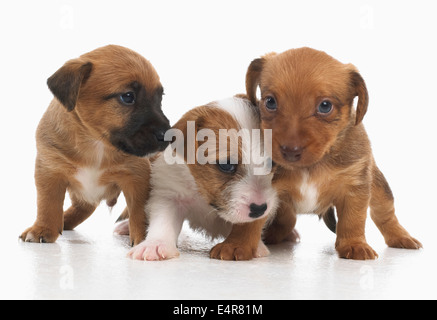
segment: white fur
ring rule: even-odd
[[[260,204],[267,203],[268,207],[265,215],[276,212],[277,196],[271,185],[272,175],[253,175],[254,165],[250,164],[243,165],[245,174],[235,183],[230,184],[222,190],[229,198],[229,212],[223,212],[212,207],[198,190],[198,185],[186,164],[176,164],[170,165],[166,163],[162,153],[152,165],[151,180],[151,192],[146,211],[149,215],[149,228],[146,240],[131,250],[128,255],[135,259],[154,260],[162,260],[178,256],[177,241],[184,221],[188,219],[190,226],[194,229],[200,230],[212,238],[225,237],[230,233],[233,223],[241,223],[253,221],[248,215],[249,211],[248,206],[252,203]],[[259,121],[254,111],[244,99],[232,98],[210,105],[226,110],[237,121],[241,128],[253,129],[259,128]],[[257,256],[266,256],[269,252],[261,241],[257,251]],[[243,150],[243,156],[250,155],[250,149]],[[243,139],[248,138],[244,134]],[[235,128],[238,132],[240,128]],[[217,169],[217,174],[221,174]]]
[[[316,184],[311,183],[309,173],[304,171],[302,182],[300,188],[300,192],[303,200],[296,202],[296,209],[297,213],[313,213],[317,211],[318,205],[318,196],[319,198],[318,190]]]
[[[240,129],[249,129],[247,130],[242,130],[242,160],[241,158],[242,163],[251,163],[251,156],[252,152],[251,145],[251,130],[255,129],[259,129],[259,121],[253,107],[246,100],[237,98],[229,98],[216,102],[215,106],[216,106],[226,111],[237,121],[241,128],[234,128],[238,131]]]
[[[99,179],[104,172],[96,168],[79,168],[76,173],[75,178],[80,183],[82,187],[81,194],[83,199],[90,204],[98,205],[102,199],[105,193],[106,187],[99,185]]]
[[[100,170],[101,163],[103,159],[104,153],[104,144],[98,140],[93,143],[93,151],[90,156],[93,160],[93,166],[80,168],[77,171],[75,178],[82,186],[81,194],[83,199],[90,204],[98,205],[104,196],[106,188],[98,183],[104,171]]]

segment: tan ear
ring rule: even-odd
[[[246,75],[246,87],[247,97],[253,105],[258,106],[258,102],[256,97],[257,89],[260,84],[260,80],[262,72],[265,66],[265,63],[271,58],[278,54],[275,52],[271,52],[258,59],[253,60],[249,66]]]
[[[257,105],[257,101],[256,94],[258,86],[260,82],[260,78],[263,68],[265,62],[265,58],[261,58],[253,60],[248,68],[246,76],[246,90],[248,99],[253,103],[251,104]]]
[[[65,106],[68,111],[72,111],[75,107],[78,98],[81,85],[88,79],[92,69],[92,63],[83,61],[82,59],[74,59],[76,60],[71,60],[66,63],[47,80],[47,85],[56,98]]]
[[[171,129],[176,129],[181,131],[183,135],[183,139],[179,138],[179,142],[176,146],[176,151],[180,156],[184,158],[185,162],[192,165],[195,161],[195,155],[198,148],[198,142],[196,137],[200,123],[203,122],[203,117],[199,111],[201,107],[188,111]],[[183,142],[183,146],[179,144]]]
[[[354,96],[359,98],[356,111],[356,119],[355,126],[361,123],[367,111],[369,102],[369,97],[367,88],[364,80],[357,70],[352,70],[350,74],[351,84],[353,91]]]

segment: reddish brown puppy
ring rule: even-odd
[[[41,120],[37,132],[37,155],[35,171],[38,209],[36,223],[21,234],[21,240],[28,242],[55,242],[63,229],[71,230],[88,218],[102,200],[106,199],[109,205],[114,205],[120,193],[123,192],[127,203],[127,212],[130,217],[130,228],[131,242],[136,245],[145,239],[146,219],[144,208],[148,197],[150,166],[149,160],[145,156],[164,150],[168,143],[164,141],[164,133],[169,127],[169,122],[162,112],[161,105],[163,89],[158,76],[151,63],[138,54],[126,48],[111,45],[97,49],[78,58],[69,61],[48,79],[48,85],[55,97]],[[72,206],[64,214],[63,207],[66,190],[72,199]]]
[[[389,247],[417,249],[422,247],[421,243],[412,237],[399,223],[395,215],[394,199],[388,183],[375,163],[368,138],[362,122],[369,103],[368,93],[364,80],[353,65],[341,63],[323,52],[307,48],[288,50],[281,54],[272,53],[253,61],[248,69],[246,81],[247,93],[252,103],[259,106],[263,129],[273,129],[273,160],[280,166],[274,179],[281,201],[281,206],[274,221],[265,231],[264,238],[268,243],[276,243],[290,237],[296,222],[296,213],[315,213],[323,216],[332,206],[336,207],[338,218],[336,248],[340,257],[360,260],[377,258],[377,253],[366,243],[365,232],[365,222],[369,205],[371,217],[383,235]],[[257,102],[256,93],[259,86],[262,98]],[[356,108],[353,106],[356,96],[358,100]]]

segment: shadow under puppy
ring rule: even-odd
[[[174,127],[176,140],[152,163],[150,198],[146,209],[149,219],[149,226],[146,240],[131,250],[128,255],[135,259],[146,260],[160,260],[178,257],[177,241],[184,221],[188,220],[192,228],[203,232],[212,238],[227,237],[225,241],[212,249],[210,257],[225,260],[248,260],[254,257],[266,256],[269,252],[262,242],[260,233],[240,233],[246,223],[252,222],[262,228],[270,214],[275,212],[277,205],[276,193],[272,187],[271,158],[264,157],[262,138],[258,139],[254,138],[254,132],[259,131],[259,115],[248,100],[236,97],[195,108],[186,113]],[[237,141],[237,147],[232,147],[232,141]]]
[[[253,61],[248,69],[246,81],[247,93],[252,103],[258,105],[262,120],[261,129],[273,129],[273,161],[279,165],[273,182],[279,193],[280,206],[274,220],[264,233],[264,238],[267,243],[277,243],[287,238],[295,227],[297,213],[315,213],[322,215],[328,212],[332,213],[332,207],[336,207],[338,218],[336,248],[340,257],[354,259],[374,259],[378,254],[367,244],[365,236],[365,222],[369,205],[371,217],[383,235],[388,246],[398,248],[417,249],[422,247],[421,243],[412,237],[399,223],[395,215],[394,199],[388,183],[377,166],[373,157],[369,140],[363,125],[362,120],[367,110],[369,101],[368,93],[364,80],[352,64],[343,64],[323,52],[308,48],[302,48],[287,51],[280,54],[272,53]],[[261,92],[261,100],[257,102],[256,93],[258,86]],[[358,100],[356,110],[353,105],[356,96]]]
[[[101,201],[106,199],[109,206],[114,206],[120,193],[123,190],[127,205],[126,211],[130,217],[131,243],[137,244],[144,240],[146,220],[144,209],[148,196],[149,184],[150,163],[146,156],[164,150],[168,143],[164,141],[164,133],[170,128],[168,119],[164,115],[161,109],[163,90],[159,77],[152,65],[145,58],[131,50],[123,47],[112,45],[100,48],[69,61],[47,80],[48,85],[55,97],[41,120],[36,133],[37,149],[35,176],[38,209],[36,222],[19,237],[25,242],[54,242],[63,230],[71,230],[88,218],[94,211]],[[66,190],[71,197],[72,205],[64,214],[63,207]]]

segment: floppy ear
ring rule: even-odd
[[[81,85],[88,79],[92,69],[92,62],[85,62],[80,59],[74,59],[76,60],[71,60],[66,63],[47,80],[47,85],[56,98],[63,104],[68,111],[71,111],[75,108]]]
[[[358,125],[362,120],[367,111],[368,106],[369,102],[369,97],[366,85],[364,80],[360,74],[356,70],[352,70],[350,75],[351,79],[351,85],[353,89],[353,94],[359,98],[357,106],[356,115],[356,121],[355,125]]]
[[[176,152],[179,156],[183,157],[186,163],[191,164],[195,164],[195,155],[198,148],[198,142],[196,138],[200,122],[204,121],[199,113],[198,115],[197,109],[193,109],[185,114],[171,129],[177,129],[183,136],[176,135]]]
[[[260,58],[252,61],[248,69],[246,76],[246,89],[247,95],[252,104],[257,105],[257,101],[256,94],[257,90],[260,80],[261,73],[265,62],[265,58]]]

